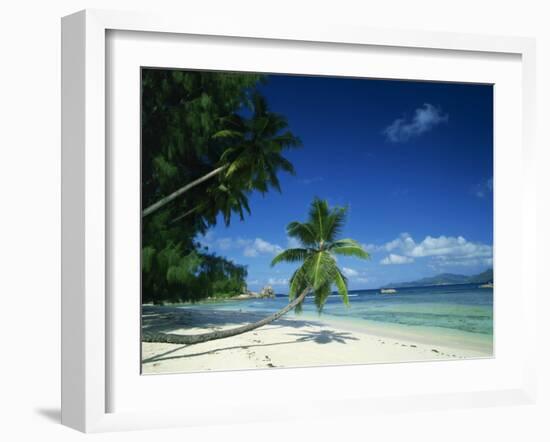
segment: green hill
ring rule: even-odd
[[[427,286],[440,285],[465,284],[482,284],[494,281],[493,280],[493,269],[489,269],[479,274],[469,276],[465,275],[448,273],[443,273],[432,277],[428,277],[413,281],[406,282],[392,283],[385,285],[384,287],[398,288]]]

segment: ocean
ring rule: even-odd
[[[452,285],[405,288],[399,288],[395,294],[381,294],[379,290],[358,290],[350,291],[350,306],[346,307],[336,293],[331,294],[325,305],[321,316],[318,314],[312,299],[306,298],[302,314],[298,315],[290,311],[285,317],[314,320],[348,326],[348,328],[381,333],[407,339],[443,345],[456,346],[477,350],[486,355],[493,355],[493,288],[479,288],[477,284]],[[288,302],[288,296],[278,294],[275,298],[267,299],[235,300],[196,303],[181,308],[194,308],[238,311],[270,314],[284,307]]]

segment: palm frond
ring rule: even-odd
[[[349,306],[349,300],[347,283],[347,279],[340,270],[339,268],[336,268],[336,272],[334,275],[334,284],[336,285],[338,292],[342,299],[343,303],[347,306]]]
[[[318,313],[321,314],[325,303],[327,299],[330,295],[332,291],[330,282],[326,282],[314,291],[314,301],[317,308]]]
[[[280,253],[274,257],[270,265],[273,266],[281,262],[290,262],[305,261],[310,253],[307,249],[301,248],[295,248],[291,249],[288,249]]]
[[[308,285],[304,275],[302,267],[296,270],[290,280],[289,299],[291,301],[301,294],[302,294],[304,290],[307,290]],[[303,301],[297,304],[294,310],[296,314],[302,313],[304,300]]]
[[[227,178],[231,177],[235,172],[247,166],[247,158],[243,156],[239,156],[231,163],[225,174]]]
[[[352,256],[363,259],[370,259],[370,254],[364,250],[362,246],[357,242],[351,239],[343,239],[334,242],[330,245],[329,249],[331,253],[347,256]]]
[[[244,193],[239,193],[238,198],[239,203],[246,211],[249,215],[251,214],[251,210],[248,202],[248,198],[246,194]]]
[[[300,147],[302,146],[302,142],[300,138],[295,136],[289,131],[287,131],[278,136],[274,137],[273,140],[274,142],[284,146],[288,148],[295,148]]]
[[[222,118],[220,120],[224,127],[232,128],[229,130],[236,130],[242,133],[244,133],[246,129],[246,120],[240,115],[236,114],[232,114]]]
[[[292,300],[297,296],[307,289],[308,285],[309,285],[305,274],[303,266],[297,269],[294,273],[290,279],[289,284],[289,299]]]
[[[222,139],[229,138],[243,138],[244,134],[241,132],[234,130],[225,129],[217,132],[212,136],[213,139],[217,139],[224,138]]]
[[[257,92],[256,92],[252,95],[251,100],[253,109],[255,116],[260,116],[266,114],[268,111],[268,106],[267,101],[264,96]]]
[[[285,116],[281,114],[270,112],[268,112],[269,117],[269,123],[265,129],[265,133],[273,136],[277,134],[284,129],[288,127],[288,122]]]
[[[325,227],[326,218],[328,217],[329,213],[328,203],[324,200],[322,200],[317,197],[316,196],[310,207],[309,216],[309,224],[313,227],[315,232],[315,236],[318,241],[322,241],[326,240],[325,234],[326,225]]]
[[[298,239],[303,245],[308,246],[312,246],[317,243],[317,239],[314,227],[310,223],[290,222],[287,227],[287,232],[288,236]]]
[[[361,247],[361,245],[358,241],[348,238],[344,238],[334,241],[331,246],[332,247],[339,247],[352,246]]]
[[[272,187],[276,189],[279,192],[281,192],[281,188],[279,180],[277,176],[276,170],[273,164],[274,163],[267,163],[266,168],[268,173],[269,181]]]
[[[285,158],[280,155],[271,155],[270,162],[275,166],[279,168],[292,175],[295,175],[296,173],[295,169],[291,162]]]
[[[239,145],[231,147],[227,148],[226,148],[220,157],[220,163],[224,164],[230,162],[240,154],[243,147]]]
[[[303,310],[303,306],[304,300],[301,300],[303,301],[299,303],[295,306],[294,311],[297,314],[301,314]]]
[[[269,124],[270,123],[268,114],[265,116],[259,116],[261,117],[256,116],[252,122],[253,126],[254,134],[259,137],[264,135],[266,128]]]
[[[347,208],[338,207],[331,210],[329,215],[325,219],[324,227],[325,235],[325,241],[334,241],[335,239],[341,232],[345,223],[346,218]]]
[[[304,263],[304,267],[312,288],[315,290],[323,285],[328,281],[330,282],[334,277],[335,272],[337,268],[336,262],[332,256],[326,251],[318,251],[311,255]]]

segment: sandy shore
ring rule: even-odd
[[[440,345],[425,339],[405,338],[400,335],[374,329],[361,330],[341,322],[325,321],[322,317],[318,319],[287,317],[251,332],[229,338],[189,346],[153,343],[142,343],[143,374],[264,368],[313,366],[455,359],[491,356],[487,352],[477,349]],[[218,329],[229,328],[261,319],[263,315],[231,311],[199,310],[195,308],[191,311],[168,307],[143,307],[143,328],[170,333],[193,334]]]

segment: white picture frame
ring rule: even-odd
[[[62,25],[62,367],[62,424],[87,432],[208,424],[213,418],[218,422],[244,422],[291,418],[297,412],[276,402],[260,407],[246,401],[246,394],[229,409],[214,416],[199,406],[194,409],[113,409],[109,402],[109,394],[115,387],[111,373],[114,358],[109,340],[114,320],[108,295],[109,281],[109,242],[113,240],[108,224],[112,201],[109,194],[108,133],[105,122],[109,120],[107,70],[109,54],[107,36],[111,32],[139,32],[175,38],[189,36],[215,36],[222,39],[244,39],[269,42],[273,45],[337,45],[337,50],[355,47],[374,47],[381,52],[399,47],[401,51],[428,50],[435,58],[440,54],[474,54],[479,60],[494,54],[517,57],[521,71],[521,124],[516,154],[521,158],[521,186],[514,201],[520,204],[516,223],[509,225],[506,231],[516,236],[515,246],[521,258],[521,275],[509,276],[521,293],[521,325],[525,338],[535,334],[536,296],[535,178],[534,174],[535,42],[527,38],[363,29],[324,24],[280,28],[266,23],[212,22],[208,18],[156,16],[150,14],[87,10],[63,18]],[[427,409],[533,403],[536,391],[534,350],[525,339],[514,378],[498,387],[466,389],[451,392],[445,390],[445,380],[426,394],[392,392],[388,394],[344,396],[331,393],[325,398],[316,397],[309,399],[299,413],[322,418],[327,412],[353,415],[384,411],[391,412],[413,409]],[[221,387],[229,382],[245,382],[244,374],[225,372],[203,380],[194,376],[193,383],[206,382]],[[248,374],[249,382],[273,382],[276,378],[260,374],[255,380]],[[325,367],[323,375],[338,376],[339,367]],[[286,381],[292,370],[284,370],[275,375]],[[362,367],[354,367],[348,374],[358,376]],[[371,371],[394,370],[389,366],[379,366]],[[313,369],[295,369],[298,377]],[[176,380],[165,376],[163,382],[165,387]],[[461,370],[476,370],[468,366],[456,366]],[[498,244],[495,250],[495,261],[499,259]]]

